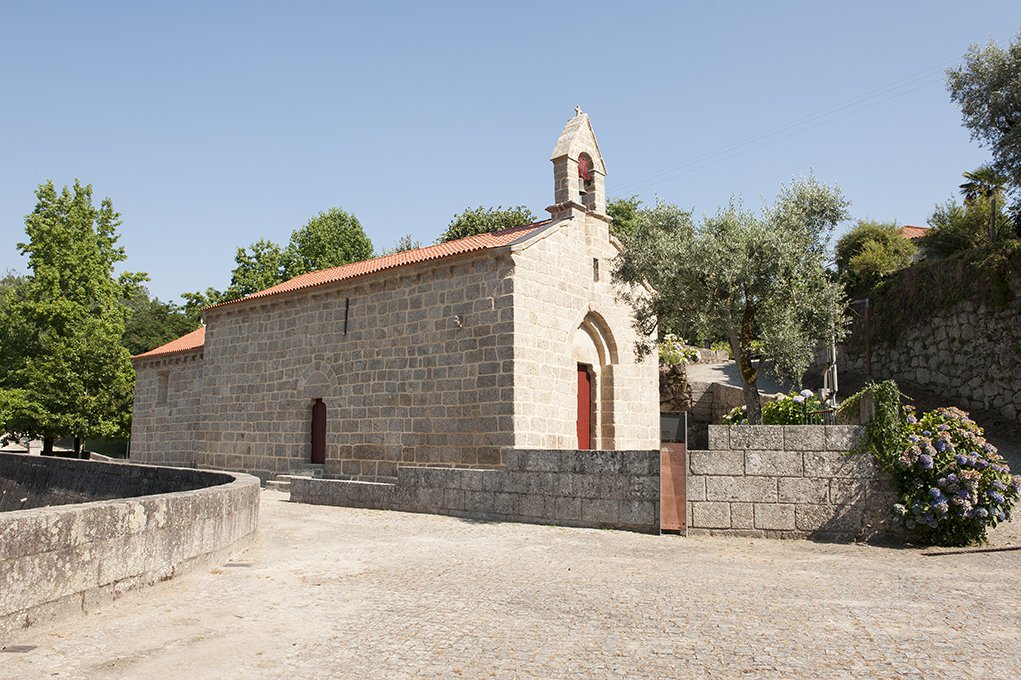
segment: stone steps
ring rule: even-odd
[[[319,478],[323,476],[323,465],[307,464],[293,469],[286,473],[280,473],[275,475],[273,479],[267,480],[264,488],[284,492],[289,492],[292,478]]]

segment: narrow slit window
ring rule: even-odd
[[[345,306],[343,328],[343,334],[348,335],[349,314],[350,304],[350,298],[345,298]]]
[[[598,258],[593,258],[592,264],[593,270],[593,280],[598,283],[600,279],[599,260]]]
[[[158,374],[157,397],[156,405],[166,405],[168,401],[169,381],[169,373],[164,373]]]

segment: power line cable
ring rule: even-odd
[[[725,158],[714,160],[712,164],[789,137],[902,96],[933,84],[937,75],[942,76],[942,70],[955,61],[948,61],[892,82],[883,86],[794,119],[719,148],[684,160],[680,162],[638,177],[618,185],[617,191],[640,185],[655,184],[665,180],[707,166],[703,162],[725,154]],[[696,166],[682,173],[675,172],[692,165]],[[659,178],[652,182],[646,181],[654,178]]]

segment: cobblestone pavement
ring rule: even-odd
[[[452,518],[290,504],[281,493],[264,492],[259,542],[231,565],[185,576],[127,596],[83,619],[27,629],[9,643],[37,646],[26,653],[0,653],[0,678],[636,678],[1018,678],[1021,659],[1018,634],[1021,550],[940,554],[917,550],[753,539],[659,537],[607,531],[471,522]]]

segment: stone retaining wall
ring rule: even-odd
[[[715,426],[709,426],[709,450],[689,450],[687,492],[689,534],[705,533],[765,537],[848,540],[896,532],[889,519],[897,497],[893,480],[875,464],[870,455],[848,453],[864,429],[853,426]]]
[[[129,465],[45,458],[43,464],[75,465],[80,477],[113,478],[112,468],[135,468],[143,477],[154,474],[171,480],[183,473],[206,477],[205,488],[120,499],[11,511],[0,514],[0,645],[12,631],[46,620],[73,616],[94,610],[119,597],[123,592],[165,580],[192,569],[223,563],[246,548],[254,537],[257,526],[260,492],[258,479],[247,475],[160,468],[139,468]],[[4,456],[35,463],[40,459],[13,454]]]
[[[873,338],[872,359],[873,376],[878,380],[890,378],[906,385],[916,385],[930,392],[942,395],[949,402],[966,409],[995,410],[1014,422],[1021,420],[1021,318],[1021,300],[1016,300],[1009,307],[996,309],[983,305],[976,307],[970,303],[963,303],[951,309],[934,309],[932,316],[924,322],[915,322],[903,329],[896,343],[888,343],[879,338]],[[840,367],[865,374],[866,363],[864,335],[860,323],[839,351]]]
[[[620,529],[658,534],[660,526],[660,451],[578,451],[506,449],[503,453],[505,468],[485,470],[475,469],[402,466],[397,469],[397,483],[377,483],[330,479],[292,479],[290,500],[305,503],[440,514],[476,519],[548,524],[565,526]]]
[[[30,509],[38,507],[142,496],[197,489],[231,482],[235,478],[230,475],[196,470],[123,464],[116,462],[99,465],[89,465],[83,460],[13,454],[0,454],[0,511]]]

